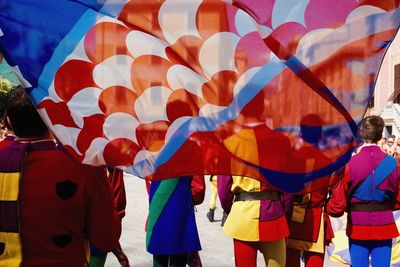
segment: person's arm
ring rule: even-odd
[[[99,168],[87,167],[86,172],[89,177],[87,178],[86,191],[87,196],[86,207],[86,231],[88,240],[97,248],[103,251],[110,251],[116,247],[117,247],[119,238],[121,233],[121,220],[116,211],[115,208],[113,191],[106,175],[105,169]]]
[[[326,210],[329,215],[333,217],[341,217],[345,211],[347,207],[348,181],[349,183],[349,172],[347,167],[346,166],[344,173],[343,178],[338,181],[332,188],[330,194],[331,195],[328,201],[326,206]]]
[[[395,201],[394,205],[393,210],[400,210],[400,160],[398,159],[397,158],[398,167],[395,171],[394,175],[396,175],[397,179],[397,189]]]
[[[113,191],[115,206],[116,210],[118,214],[121,219],[125,216],[126,202],[126,195],[123,177],[125,173],[121,170],[114,168],[111,169],[109,176],[109,180],[111,184]]]
[[[191,186],[192,197],[193,203],[194,205],[198,205],[202,203],[204,201],[205,195],[205,182],[204,175],[194,175],[192,179]]]
[[[234,194],[231,192],[232,182],[233,184],[232,177],[228,175],[218,175],[217,177],[217,181],[218,193],[221,205],[221,206],[228,215],[230,212],[234,197]]]

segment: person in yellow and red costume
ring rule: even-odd
[[[261,252],[264,257],[265,265],[271,267],[285,267],[286,251],[285,238],[289,235],[289,231],[286,216],[287,209],[286,194],[273,189],[266,182],[257,180],[247,176],[218,175],[217,182],[221,205],[228,216],[222,230],[229,236],[233,238],[236,267],[255,267],[257,263],[257,251]],[[259,119],[262,114],[263,108],[264,95],[262,93],[241,111],[242,116],[232,123],[238,123],[237,131],[224,136],[224,144],[228,150],[235,149],[234,153],[254,164],[260,165],[273,170],[284,170],[291,158],[292,153],[289,139],[280,133],[275,132],[266,125],[265,121]],[[232,161],[232,168],[238,167]]]

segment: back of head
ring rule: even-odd
[[[322,126],[323,122],[320,116],[316,114],[308,114],[302,118],[300,124],[300,128],[302,139],[309,143],[314,145],[318,144],[318,143],[322,136]]]
[[[31,102],[27,93],[24,88],[18,86],[12,90],[9,94],[7,101],[6,112],[8,117],[10,121],[10,125],[16,136],[24,138],[39,137],[44,135],[48,133],[48,129],[46,125],[38,113],[35,107]]]
[[[384,126],[384,122],[382,118],[379,116],[372,115],[374,116],[369,116],[363,119],[360,126],[359,132],[359,136],[367,142],[370,143],[377,143],[382,137],[383,130]]]

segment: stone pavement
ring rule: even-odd
[[[128,174],[125,177],[125,183],[127,195],[127,203],[126,216],[123,221],[123,232],[121,238],[121,244],[133,267],[152,267],[152,256],[145,250],[145,233],[144,229],[148,210],[148,199],[144,180],[138,178]],[[219,223],[222,215],[222,211],[218,203],[216,213],[217,222],[210,223],[206,217],[210,195],[210,191],[207,186],[205,202],[197,207],[196,217],[201,241],[203,249],[200,253],[204,267],[234,267],[233,248],[232,240],[223,233]],[[119,264],[113,255],[109,254],[107,261],[106,266],[111,267],[118,267]],[[326,259],[326,267],[338,267],[343,265],[336,264]],[[258,266],[264,266],[262,257],[259,253],[258,260]],[[208,180],[205,185],[209,186]]]

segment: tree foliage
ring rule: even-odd
[[[14,84],[7,79],[1,78],[0,79],[0,115],[1,115],[0,119],[2,118],[7,102],[7,95],[10,90],[14,87]]]

